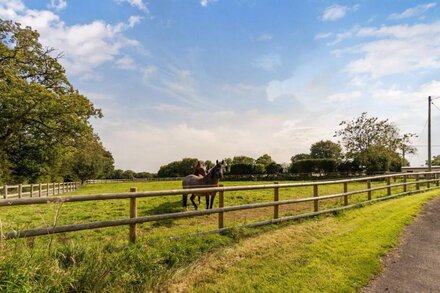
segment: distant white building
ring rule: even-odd
[[[428,168],[427,166],[423,166],[421,167],[402,167],[402,172],[405,173],[411,173],[424,172],[428,172]],[[433,171],[440,171],[440,166],[432,166],[431,169]]]

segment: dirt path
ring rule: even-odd
[[[423,213],[406,229],[400,246],[385,258],[385,266],[383,274],[374,279],[363,291],[364,293],[377,292],[440,292],[440,197],[428,203],[423,209]]]

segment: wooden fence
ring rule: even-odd
[[[231,228],[225,227],[224,214],[229,212],[268,207],[273,207],[273,217],[268,220],[251,223],[243,226],[256,226],[294,220],[342,210],[360,206],[366,203],[394,198],[400,196],[423,192],[429,190],[440,188],[440,171],[433,172],[405,173],[350,179],[330,181],[278,184],[278,183],[263,185],[204,188],[159,191],[137,192],[136,188],[131,188],[130,192],[124,193],[86,195],[68,196],[60,196],[6,199],[0,200],[0,207],[37,204],[78,202],[104,200],[129,199],[130,212],[128,219],[122,219],[58,226],[45,227],[36,229],[9,232],[1,235],[2,239],[8,239],[28,237],[117,226],[129,225],[129,241],[133,244],[136,240],[136,225],[143,223],[216,214],[218,215],[218,229],[202,233],[219,232]],[[162,196],[173,196],[192,193],[214,192],[218,193],[219,203],[218,208],[145,216],[137,217],[137,199]],[[273,190],[273,201],[231,206],[224,206],[225,193],[233,191],[260,190]],[[313,212],[306,213],[290,216],[280,217],[279,207],[283,205],[290,205],[307,202],[313,203]],[[279,200],[279,189],[302,187],[314,187],[310,197]],[[333,199],[331,198],[343,198],[343,206],[324,210],[320,210],[319,204],[321,200]],[[340,184],[343,192],[329,195],[319,195],[319,186]],[[360,202],[349,204],[350,197],[357,194],[366,194],[366,199]],[[361,182],[365,183],[365,189],[355,190],[350,191],[349,183]],[[386,189],[386,195],[378,198],[372,198],[373,192]],[[386,181],[384,185],[372,187],[372,181]],[[392,194],[392,188],[401,187],[402,191]],[[410,190],[410,185],[415,186]],[[421,187],[426,184],[426,188]]]
[[[47,197],[51,195],[55,195],[76,190],[80,186],[80,182],[65,182],[61,183],[50,183],[28,184],[8,185],[0,186],[0,191],[3,199],[16,198],[22,198],[27,197],[31,198],[36,197]]]

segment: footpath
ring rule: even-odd
[[[440,292],[440,196],[428,203],[423,208],[423,212],[417,217],[413,223],[406,228],[399,247],[387,256],[384,261],[385,266],[382,274],[378,276],[362,291],[363,293],[380,292]]]

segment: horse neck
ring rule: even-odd
[[[213,174],[211,174],[211,172],[209,173],[203,178],[204,182],[208,185],[218,185],[219,179],[215,173]]]

